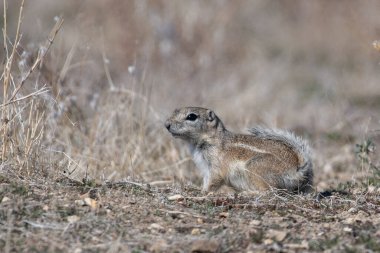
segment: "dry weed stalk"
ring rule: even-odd
[[[21,77],[18,82],[13,67],[15,59],[18,54],[18,49],[22,35],[20,30],[22,24],[24,5],[24,0],[22,1],[20,6],[16,32],[14,41],[10,49],[8,45],[7,16],[7,0],[3,0],[4,10],[3,16],[4,20],[3,36],[4,38],[4,44],[5,62],[2,75],[3,83],[3,101],[0,106],[1,111],[2,125],[0,130],[2,135],[1,161],[4,163],[7,159],[12,158],[17,162],[20,170],[26,166],[28,174],[29,165],[28,158],[31,156],[33,149],[43,136],[44,130],[43,121],[45,117],[45,112],[38,109],[39,102],[35,99],[37,96],[47,92],[46,86],[39,88],[35,91],[23,96],[21,93],[21,89],[34,71],[41,66],[46,55],[63,23],[63,18],[58,18],[55,25],[51,31],[45,44],[39,49],[38,54],[31,67],[24,73],[19,73]]]
[[[16,36],[13,45],[11,54],[9,54],[8,44],[7,39],[7,2],[8,1],[4,0],[4,15],[3,13],[4,21],[3,37],[4,39],[4,49],[6,56],[5,66],[3,72],[3,104],[5,104],[8,99],[8,92],[11,77],[11,73],[12,65],[17,46],[18,46],[20,34],[20,28],[22,21],[23,8],[24,4],[24,0],[22,1],[19,12],[19,16],[17,24]],[[10,111],[8,107],[2,111],[3,134],[2,143],[2,161],[4,161],[6,156],[8,138],[7,138],[9,118],[10,118]]]

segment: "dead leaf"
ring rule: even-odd
[[[223,212],[219,213],[219,215],[220,218],[225,218],[229,217],[229,213],[227,212]]]
[[[199,235],[201,233],[199,228],[194,228],[193,230],[192,228],[191,235]]]
[[[266,245],[269,245],[273,243],[274,241],[271,239],[266,239],[262,242]]]
[[[97,201],[91,198],[85,198],[84,201],[86,205],[92,207],[90,208],[95,209],[99,206],[98,205]]]

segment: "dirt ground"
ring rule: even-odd
[[[303,196],[276,192],[253,195],[235,194],[203,195],[195,186],[151,186],[143,183],[125,182],[98,185],[94,182],[75,182],[64,178],[55,182],[30,182],[20,179],[2,178],[0,182],[0,218],[0,247],[3,252],[307,252],[380,252],[380,192],[374,188],[367,189],[357,186],[346,185],[337,192],[318,194],[311,194]]]

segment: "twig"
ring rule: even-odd
[[[37,223],[32,221],[24,220],[23,222],[28,224],[36,228],[46,229],[50,229],[61,230],[65,228],[65,227],[52,224],[47,224]]]
[[[119,182],[106,182],[106,185],[109,187],[118,186],[133,185],[138,187],[146,191],[150,191],[150,187],[151,188],[149,184],[145,184],[129,181],[123,181]]]
[[[173,181],[171,180],[162,180],[160,181],[153,181],[149,183],[151,186],[161,185],[165,185],[173,183]]]
[[[115,90],[115,85],[113,81],[108,67],[109,61],[106,56],[104,42],[104,36],[103,31],[101,31],[102,37],[102,54],[103,64],[107,80],[110,86],[110,90],[113,91]]]
[[[29,70],[27,74],[23,77],[21,81],[17,87],[14,91],[11,97],[7,103],[11,101],[12,101],[19,91],[23,86],[25,82],[29,77],[30,75],[42,61],[46,55],[54,40],[63,23],[63,18],[59,18],[56,23],[49,35],[47,41],[43,47],[41,47],[38,53],[37,59]]]
[[[44,86],[40,89],[27,95],[17,99],[11,100],[13,101],[8,101],[7,103],[3,104],[0,105],[0,108],[2,108],[8,105],[13,103],[18,102],[31,97],[34,96],[40,95],[49,91],[49,89]]]
[[[4,0],[3,3],[3,21],[4,25],[3,26],[3,35],[4,51],[6,55],[6,58],[4,60],[9,58],[9,55],[7,41],[7,11],[6,13],[7,7],[6,0]]]
[[[187,216],[191,216],[197,218],[201,218],[205,219],[206,217],[204,216],[191,213],[179,211],[175,211],[163,209],[156,209],[159,211],[164,212],[171,215],[179,215],[181,214]]]
[[[66,156],[69,160],[69,161],[73,162],[76,166],[80,168],[84,171],[86,170],[82,167],[81,167],[79,163],[77,162],[64,152],[63,151],[53,150],[49,150],[56,153],[60,153]]]

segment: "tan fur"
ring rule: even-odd
[[[194,162],[201,172],[203,177],[203,191],[215,191],[225,184],[238,191],[260,191],[272,189],[283,189],[296,192],[311,190],[313,174],[309,148],[305,141],[288,132],[275,129],[266,129],[257,127],[250,130],[251,134],[238,134],[228,131],[214,112],[208,109],[197,107],[185,107],[174,111],[172,115],[165,123],[166,128],[175,137],[183,139],[189,143]]]

